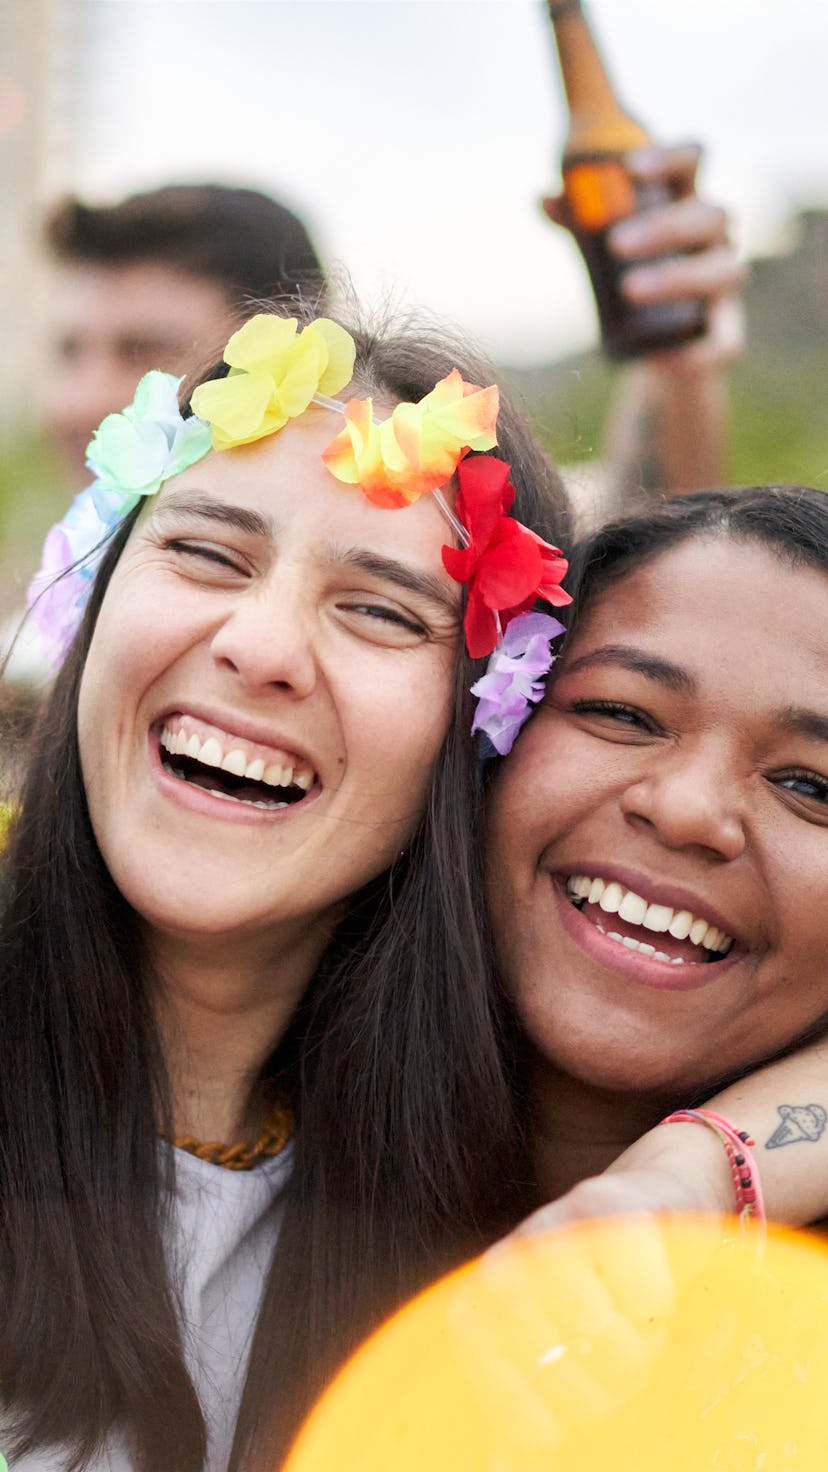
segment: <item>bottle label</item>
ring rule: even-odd
[[[576,229],[589,232],[604,229],[635,212],[636,206],[635,186],[622,161],[615,159],[596,159],[573,163],[564,167],[565,191]]]

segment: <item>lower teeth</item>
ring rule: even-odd
[[[291,805],[286,802],[275,800],[256,800],[239,798],[216,788],[212,789],[202,788],[201,790],[207,791],[211,796],[234,803],[270,811],[286,808]],[[172,765],[164,762],[164,768],[177,778],[189,784],[199,786],[198,782],[194,784],[186,774]]]
[[[679,956],[671,957],[647,943],[638,942],[634,938],[622,936],[616,932],[609,932],[596,920],[595,927],[608,938],[650,958],[661,962],[677,965],[692,964]],[[585,897],[568,894],[568,898],[575,908],[582,911],[586,903]],[[708,951],[701,962],[693,962],[693,964],[703,964],[707,961],[722,959],[728,951],[716,953]]]
[[[624,937],[617,933],[605,931],[601,924],[596,924],[596,928],[610,939],[620,943],[628,949],[633,950],[657,961],[670,964],[686,964],[684,958],[680,957],[672,958],[665,953],[659,951],[653,946],[646,943],[641,943],[630,937]]]

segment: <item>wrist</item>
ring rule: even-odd
[[[632,1145],[609,1168],[608,1172],[650,1168],[682,1183],[688,1211],[732,1213],[734,1209],[734,1196],[732,1175],[727,1155],[713,1132],[689,1121],[657,1125]]]

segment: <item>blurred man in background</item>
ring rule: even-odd
[[[181,374],[218,354],[251,302],[285,299],[319,301],[324,291],[323,270],[306,228],[296,215],[273,199],[255,190],[207,184],[169,186],[128,197],[116,205],[91,206],[71,197],[56,208],[46,223],[46,242],[53,265],[49,312],[50,353],[42,406],[43,426],[54,442],[73,488],[79,488],[89,478],[83,464],[89,437],[107,413],[119,411],[131,401],[140,376],[154,367]]]
[[[183,374],[219,356],[229,336],[254,303],[270,301],[324,303],[324,272],[306,227],[298,217],[274,199],[255,190],[212,184],[181,184],[132,195],[113,205],[90,205],[72,197],[57,205],[46,221],[45,238],[51,265],[47,326],[48,349],[39,406],[44,437],[55,450],[69,490],[77,492],[90,481],[84,455],[93,432],[108,413],[121,411],[132,400],[139,378],[153,368]],[[17,688],[11,695],[11,708],[22,708],[21,729],[29,727],[32,706],[26,687],[42,685],[49,676],[36,633],[17,612],[0,629],[0,654],[15,640],[5,674]],[[0,690],[0,733],[8,742],[9,701]]]

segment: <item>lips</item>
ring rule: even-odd
[[[597,963],[643,984],[664,989],[690,990],[714,983],[742,952],[737,940],[713,920],[721,917],[703,915],[700,901],[669,904],[659,902],[663,896],[648,898],[633,888],[612,877],[601,878],[582,871],[550,876],[565,928],[571,939]]]
[[[577,873],[566,878],[566,890],[571,900],[598,928],[639,953],[653,955],[658,959],[675,963],[709,960],[729,952],[734,938],[704,916],[686,908],[652,902],[617,881]]]
[[[275,811],[300,804],[319,783],[315,770],[303,757],[282,747],[265,745],[183,712],[174,712],[162,719],[156,730],[160,762],[165,773],[176,781],[238,806],[268,811]]]

